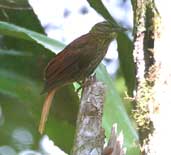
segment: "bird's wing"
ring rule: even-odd
[[[79,64],[80,61],[84,61],[81,58],[80,51],[83,55],[87,53],[86,52],[84,49],[86,49],[85,46],[89,46],[89,42],[91,39],[91,38],[89,39],[89,35],[87,34],[75,40],[70,44],[61,52],[54,57],[48,64],[45,70],[45,84],[43,92],[49,91],[50,90],[57,86],[59,86],[59,87],[67,83],[68,82],[76,81],[78,79],[72,79],[76,76],[73,76],[80,71]],[[82,56],[85,58],[87,57]],[[91,46],[90,49],[91,51]]]

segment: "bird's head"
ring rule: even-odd
[[[103,35],[103,36],[112,38],[114,39],[119,31],[120,32],[126,31],[126,29],[112,24],[110,22],[104,21],[99,23],[98,23],[94,25],[90,31],[90,33],[99,34]]]

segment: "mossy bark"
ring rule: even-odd
[[[141,146],[143,154],[150,154],[150,148],[149,146],[150,138],[155,130],[156,126],[155,128],[153,117],[158,113],[160,108],[159,103],[155,95],[156,91],[155,87],[157,82],[160,75],[160,64],[157,58],[156,60],[157,49],[155,48],[157,39],[160,38],[160,33],[159,29],[160,25],[160,17],[153,0],[132,0],[133,9],[134,13],[134,48],[133,52],[134,60],[136,67],[136,87],[135,104],[133,112],[133,116],[137,124],[138,129],[139,133]]]

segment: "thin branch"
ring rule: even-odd
[[[115,123],[112,127],[109,141],[106,147],[105,147],[103,151],[103,155],[125,155],[126,153],[126,148],[123,147],[123,143],[124,139],[123,134],[121,131],[118,137],[117,132],[117,126]]]

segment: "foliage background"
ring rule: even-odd
[[[0,138],[0,153],[5,154],[17,154],[27,150],[33,150],[40,153],[45,151],[41,146],[40,140],[42,138],[37,130],[39,122],[41,110],[45,95],[39,95],[43,86],[43,74],[44,68],[50,59],[55,56],[54,52],[61,50],[64,46],[64,44],[53,39],[46,37],[44,30],[32,9],[15,9],[16,7],[23,8],[29,7],[26,0],[22,5],[18,0],[14,5],[4,3],[3,6],[9,6],[10,8],[1,7],[0,14],[0,35],[1,33],[0,42]],[[137,146],[138,138],[132,122],[126,111],[130,111],[127,103],[125,107],[123,102],[129,102],[122,99],[126,87],[130,96],[132,94],[134,86],[134,68],[132,54],[132,42],[126,34],[119,34],[117,41],[118,43],[118,51],[120,64],[121,65],[114,81],[106,71],[105,67],[101,64],[96,71],[98,79],[103,81],[106,85],[106,98],[103,122],[107,137],[109,136],[110,130],[113,123],[117,123],[119,131],[122,131],[124,135],[124,145],[127,149],[127,155],[138,154],[139,150]],[[46,133],[54,142],[57,145],[67,153],[69,153],[72,147],[75,128],[75,124],[79,102],[79,97],[73,85],[70,85],[60,90],[55,97],[54,103],[46,126]],[[91,0],[93,1],[88,1],[91,7],[95,9],[99,14],[107,20],[111,20],[115,23],[117,23],[112,17],[101,1]],[[124,86],[123,79],[126,85]]]

